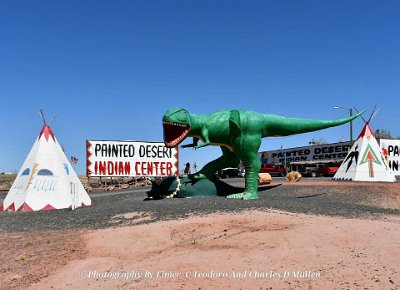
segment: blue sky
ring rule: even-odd
[[[43,125],[38,111],[41,107],[48,117],[58,114],[52,129],[69,156],[73,155],[79,158],[77,174],[85,174],[85,139],[162,141],[161,117],[168,108],[179,106],[198,114],[205,114],[220,109],[246,109],[292,117],[323,119],[335,119],[346,115],[346,110],[332,109],[335,105],[372,110],[376,104],[381,110],[371,124],[373,128],[385,128],[396,136],[400,135],[399,109],[400,91],[400,21],[398,16],[400,1],[188,1],[0,1],[0,74],[1,121],[0,140],[0,171],[18,171]],[[265,150],[305,145],[312,139],[323,138],[331,143],[349,137],[349,126],[344,126],[311,133],[282,138],[265,138],[260,149]],[[184,149],[180,151],[181,167],[188,161],[201,166],[220,155],[219,147],[209,147],[198,150]],[[354,136],[359,133],[363,124],[361,120],[354,122]]]

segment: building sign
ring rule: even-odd
[[[400,159],[400,140],[396,139],[380,139],[380,144],[382,151],[384,157],[392,171],[393,171],[394,175],[400,175],[399,167]]]
[[[178,147],[172,148],[167,148],[163,142],[147,142],[125,141],[107,141],[87,140],[87,177],[113,176],[117,176],[121,177],[125,176],[138,177],[163,176],[178,175]]]
[[[339,142],[341,143],[325,144],[313,145],[301,147],[284,149],[268,151],[260,152],[260,158],[263,163],[273,164],[277,163],[288,164],[292,162],[305,161],[340,161],[344,159],[347,155],[351,147],[350,142]]]

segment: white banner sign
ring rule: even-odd
[[[380,144],[382,151],[383,154],[389,166],[392,170],[395,176],[396,175],[400,175],[399,167],[400,159],[400,154],[399,150],[400,146],[400,140],[388,139],[380,139]]]
[[[351,147],[350,142],[340,142],[342,143],[325,144],[313,145],[294,148],[284,148],[279,150],[275,150],[260,152],[260,158],[263,163],[268,163],[272,164],[279,163],[287,163],[303,161],[320,161],[343,160],[347,156],[348,152]]]
[[[138,177],[163,176],[177,175],[179,166],[178,161],[178,147],[171,148],[167,148],[163,142],[148,142],[126,141],[107,141],[87,140],[87,177],[113,176],[117,176],[121,177],[126,176]]]

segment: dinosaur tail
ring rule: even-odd
[[[286,136],[290,135],[310,132],[328,128],[344,124],[349,122],[353,120],[362,114],[367,110],[365,110],[351,117],[342,119],[334,120],[317,120],[307,119],[289,118],[273,115],[265,115],[265,123],[266,125],[263,131],[263,137]]]

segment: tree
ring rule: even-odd
[[[326,139],[323,137],[318,138],[320,139],[312,139],[309,141],[309,145],[319,145],[326,144],[328,143]]]
[[[391,135],[390,131],[383,128],[376,130],[375,135],[376,138],[385,139],[393,139],[392,135]]]

